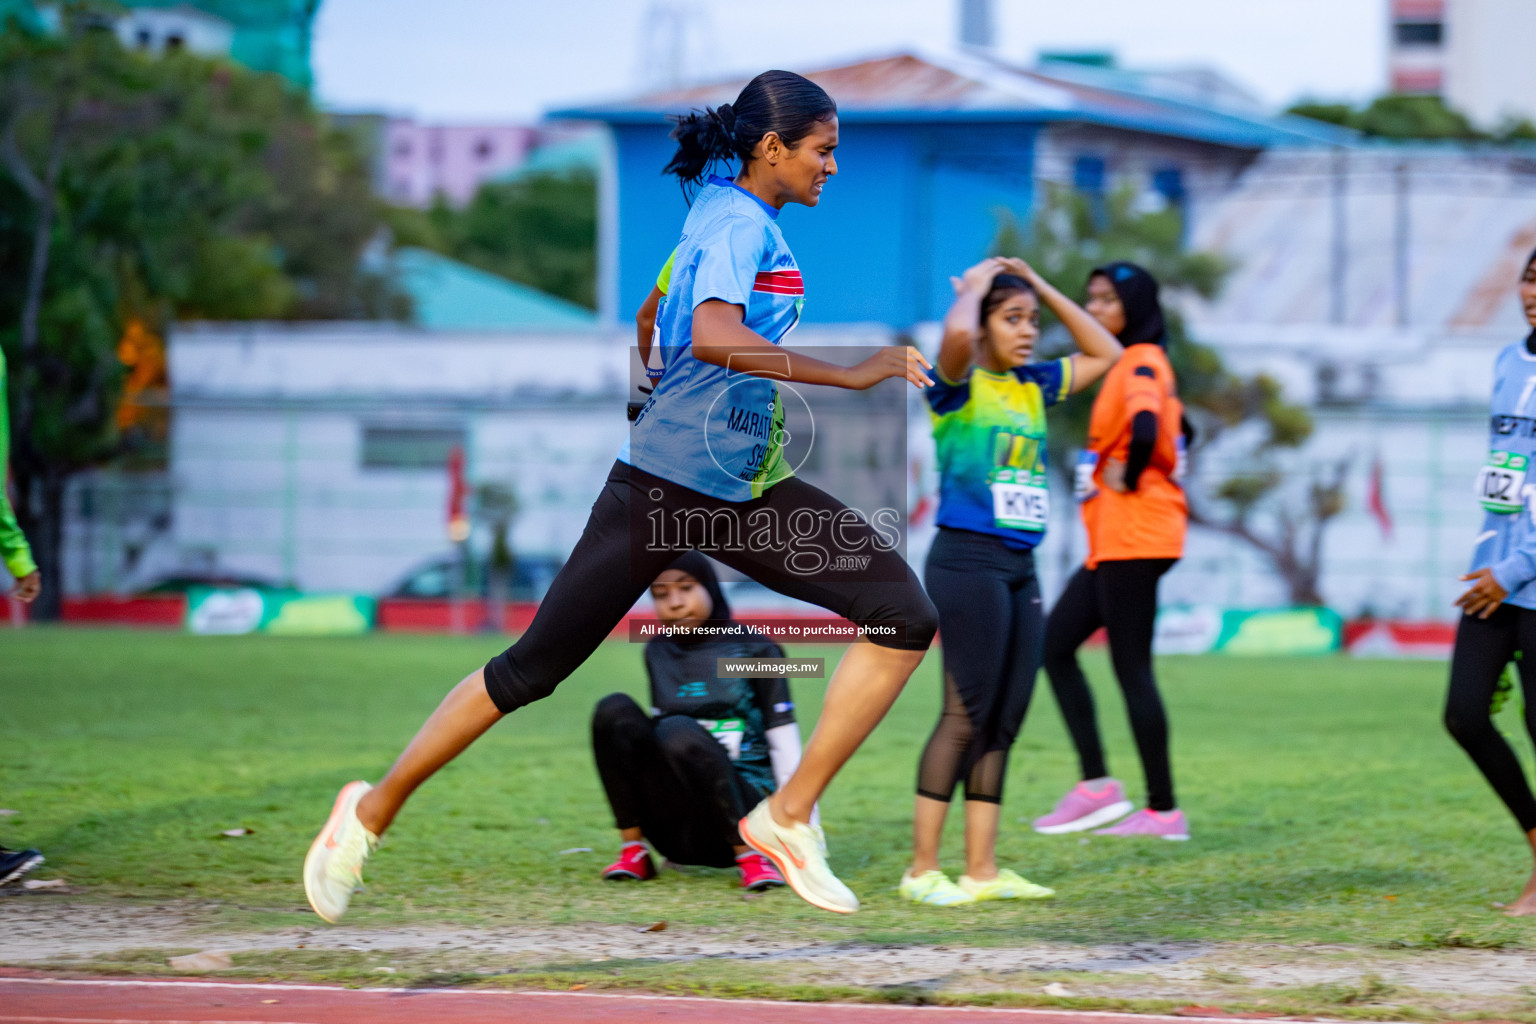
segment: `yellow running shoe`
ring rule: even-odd
[[[818,825],[796,823],[789,826],[780,825],[773,819],[766,798],[738,823],[738,831],[744,843],[770,860],[796,894],[818,908],[838,913],[856,913],[860,905],[856,895],[832,873],[826,862],[827,853],[824,835]]]
[[[342,787],[328,821],[314,841],[305,859],[303,876],[307,899],[317,915],[329,923],[336,923],[346,911],[352,894],[362,884],[361,867],[378,845],[379,838],[360,823],[356,813],[357,802],[372,788],[367,782],[355,781]]]
[[[904,874],[898,887],[899,894],[904,898],[915,903],[932,906],[947,907],[975,903],[976,898],[959,887],[939,870],[929,870],[914,877],[909,870]]]
[[[958,887],[977,901],[1017,899],[1045,899],[1055,895],[1055,890],[1030,882],[1010,869],[1001,869],[996,877],[990,880],[979,881],[966,875],[960,877]]]

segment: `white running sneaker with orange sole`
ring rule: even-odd
[[[354,781],[341,788],[329,818],[310,848],[304,863],[304,884],[308,901],[316,914],[329,923],[336,923],[346,911],[352,894],[362,885],[362,866],[378,845],[380,839],[362,825],[356,814],[357,803],[372,787],[364,781]]]
[[[827,865],[825,839],[819,826],[797,823],[787,827],[776,823],[769,810],[768,803],[765,799],[739,822],[738,829],[743,842],[772,861],[794,892],[817,908],[839,913],[853,913],[861,907],[857,896],[832,873]]]

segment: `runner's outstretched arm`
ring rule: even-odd
[[[764,378],[863,390],[891,377],[903,377],[918,388],[930,387],[934,381],[924,372],[932,364],[912,346],[889,346],[853,367],[843,367],[774,344],[745,326],[742,306],[718,300],[709,300],[699,304],[694,313],[692,350],[695,357],[704,362]]]

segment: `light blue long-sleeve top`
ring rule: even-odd
[[[1505,347],[1497,356],[1489,424],[1489,455],[1477,479],[1476,496],[1487,512],[1474,549],[1469,572],[1491,567],[1495,579],[1509,594],[1504,603],[1536,610],[1536,358],[1524,340]]]

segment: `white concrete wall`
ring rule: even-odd
[[[1531,56],[1531,49],[1536,40],[1536,4],[1528,0],[1447,0],[1444,92],[1450,105],[1469,114],[1478,125],[1493,128],[1508,116],[1536,120],[1536,63]]]
[[[1192,325],[1208,333],[1231,327],[1240,332],[1290,326],[1327,331],[1328,325],[1374,329],[1519,331],[1524,319],[1513,296],[1521,267],[1536,242],[1536,177],[1529,158],[1519,152],[1432,147],[1373,147],[1337,154],[1320,149],[1272,151],[1264,155],[1229,194],[1197,211],[1190,237],[1192,248],[1223,253],[1234,265],[1215,302],[1184,301]],[[1399,325],[1399,246],[1406,271],[1406,325]],[[1342,320],[1334,324],[1335,284],[1342,290]],[[1335,278],[1335,242],[1342,244],[1343,276]],[[1335,189],[1343,189],[1342,220],[1336,219]]]
[[[449,480],[446,468],[378,469],[361,465],[361,438],[365,424],[398,417],[402,409],[374,406],[337,411],[309,407],[285,410],[196,407],[178,409],[172,439],[176,545],[190,563],[292,583],[303,589],[380,593],[417,564],[450,550],[446,527]],[[436,424],[458,422],[467,430],[466,478],[472,485],[493,482],[513,484],[523,507],[511,539],[517,552],[564,555],[574,544],[625,434],[622,407],[589,401],[558,407],[459,413],[444,409],[415,408]],[[483,549],[489,539],[476,534],[472,545]]]
[[[389,325],[187,325],[172,335],[168,363],[175,404],[171,442],[172,548],[183,566],[255,575],[313,590],[381,592],[416,564],[450,550],[446,535],[447,465],[416,469],[364,468],[362,434],[369,425],[457,427],[465,432],[466,478],[471,485],[494,482],[513,485],[522,506],[511,537],[516,552],[564,556],[574,545],[627,433],[624,407],[632,355],[630,333],[599,330],[544,334],[429,332]],[[811,329],[795,332],[797,344],[880,345],[889,333],[866,325],[843,330]],[[476,534],[471,544],[482,549],[489,539]]]

